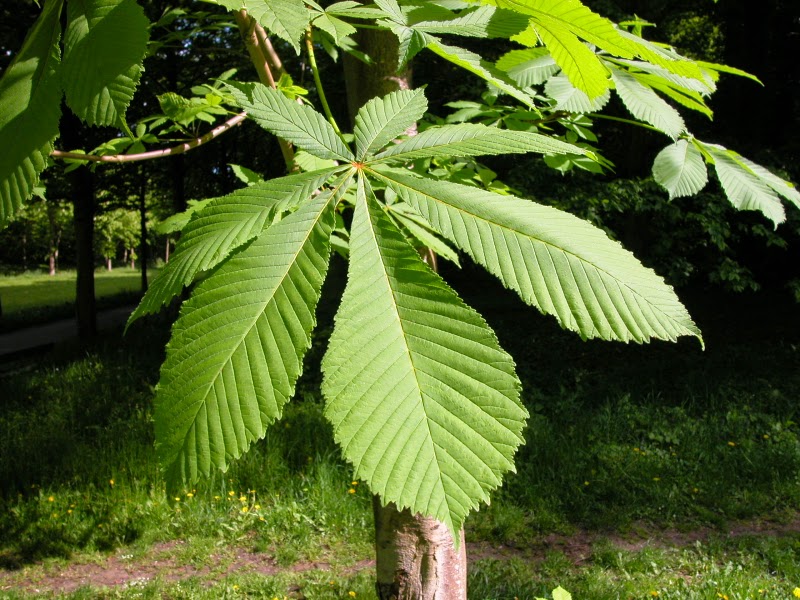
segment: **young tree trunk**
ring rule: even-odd
[[[375,523],[376,568],[377,572],[376,590],[380,600],[466,600],[467,565],[463,529],[459,534],[461,543],[456,551],[453,538],[446,526],[434,519],[411,514],[408,510],[399,511],[393,503],[383,507],[378,497],[374,495],[373,504]],[[349,116],[352,124],[358,108],[372,97],[411,87],[411,72],[409,67],[402,73],[396,73],[398,46],[397,38],[389,32],[362,30],[357,35],[358,46],[372,58],[373,64],[369,66],[345,55],[344,64]]]
[[[56,266],[55,255],[53,251],[51,251],[48,257],[49,261],[49,275],[51,276],[55,276],[56,272]]]
[[[112,265],[112,261],[111,257],[106,257],[106,265],[107,271],[111,272],[113,267]]]
[[[373,499],[373,511],[375,520],[376,546],[377,593],[379,600],[466,600],[467,563],[463,529],[460,533],[459,550],[455,549],[452,537],[444,524],[431,518],[411,514],[408,510],[399,511],[393,503],[383,507],[376,495]]]

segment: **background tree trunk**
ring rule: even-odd
[[[147,232],[146,197],[146,178],[144,166],[140,166],[139,179],[139,202],[140,224],[140,244],[139,255],[141,263],[141,291],[144,295],[148,288],[147,269],[148,255]]]
[[[377,573],[376,590],[380,600],[466,600],[467,565],[463,529],[460,533],[460,546],[456,551],[453,538],[446,526],[434,519],[411,514],[408,510],[399,511],[393,503],[383,507],[378,497],[373,496],[373,505],[375,522],[376,566]],[[411,87],[411,71],[409,66],[401,73],[396,72],[398,49],[398,39],[390,32],[367,30],[361,30],[356,37],[360,48],[374,60],[369,66],[345,54],[344,65],[349,117],[352,125],[358,109],[371,98]]]
[[[79,338],[85,340],[93,338],[97,333],[94,276],[94,227],[95,205],[93,173],[86,167],[80,167],[71,173],[73,200],[77,272],[76,295],[76,314]]]

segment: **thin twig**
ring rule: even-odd
[[[275,79],[265,54],[262,49],[257,36],[257,32],[260,27],[256,21],[243,9],[235,13],[235,18],[249,55],[262,83],[276,89]],[[278,137],[279,146],[287,169],[292,169],[294,162],[294,151],[291,145],[285,140]]]
[[[274,77],[264,55],[261,50],[255,31],[257,24],[255,20],[250,17],[244,9],[234,13],[237,24],[252,62],[258,73],[260,79],[263,84],[275,88],[276,86]]]
[[[279,79],[284,72],[284,69],[280,58],[270,41],[265,30],[260,24],[256,23],[254,30],[261,50],[264,57],[268,63],[274,75]]]
[[[65,159],[93,162],[122,163],[149,160],[166,156],[182,154],[200,146],[219,136],[242,122],[246,119],[246,113],[242,112],[200,137],[166,149],[156,150],[136,154],[98,155],[85,154],[55,150],[50,154],[52,158]]]

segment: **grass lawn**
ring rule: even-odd
[[[522,398],[531,414],[516,469],[487,507],[469,517],[466,527],[470,557],[469,598],[501,600],[548,598],[559,584],[580,600],[669,598],[695,600],[791,599],[800,585],[800,346],[800,306],[773,303],[743,311],[738,301],[712,302],[704,297],[695,312],[707,339],[705,352],[694,341],[636,346],[583,342],[529,311],[496,300],[496,290],[479,285],[480,293],[458,290],[482,311],[516,361],[524,387]],[[281,421],[228,472],[167,499],[153,449],[152,398],[169,326],[163,316],[136,325],[123,340],[108,336],[87,352],[32,363],[0,378],[0,598],[29,598],[38,591],[65,598],[374,598],[371,497],[341,458],[321,409],[319,362],[330,328],[324,315],[295,396]]]
[[[0,275],[0,299],[2,299],[3,315],[10,316],[23,311],[48,306],[55,306],[74,303],[75,299],[76,271],[62,271],[53,276],[43,273],[27,273],[19,275]],[[120,268],[112,271],[100,270],[95,271],[95,297],[100,298],[127,293],[137,293],[140,289],[141,271],[127,268]],[[149,278],[155,275],[148,270]]]

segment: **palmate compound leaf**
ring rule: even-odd
[[[0,80],[0,229],[5,226],[32,194],[40,175],[47,165],[47,161],[59,132],[60,106],[61,93],[57,73],[59,65],[60,16],[63,0],[48,0],[41,15],[29,33],[21,49]]]
[[[670,199],[693,195],[700,191],[706,185],[708,178],[707,170],[701,153],[694,145],[685,139],[681,139],[659,152],[654,161],[652,171],[655,181],[668,191]]]
[[[226,196],[215,199],[196,213],[185,227],[175,252],[150,285],[140,304],[128,320],[128,326],[141,316],[157,312],[196,278],[199,273],[212,269],[238,248],[258,235],[267,227],[271,225],[277,213],[293,208],[308,199],[337,169],[328,169],[320,171],[298,174],[275,179],[238,190]]]
[[[244,250],[232,257],[198,287],[183,307],[173,329],[155,400],[156,443],[160,461],[165,470],[170,489],[208,476],[213,468],[225,470],[231,461],[244,453],[252,442],[264,435],[266,426],[281,416],[283,406],[293,394],[295,383],[302,370],[302,358],[310,345],[310,334],[315,324],[314,312],[328,265],[330,246],[329,238],[334,222],[332,192],[324,192],[265,231]]]
[[[133,0],[70,0],[67,5],[68,22],[64,38],[64,53],[62,78],[67,104],[73,112],[89,125],[108,125],[125,127],[125,112],[132,99],[143,70],[142,64],[147,48],[149,23],[141,7]]]
[[[458,184],[419,178],[392,170],[377,170],[373,173],[403,199],[416,208],[441,233],[502,281],[505,286],[517,292],[524,301],[545,313],[554,315],[563,327],[578,332],[583,338],[644,342],[652,338],[673,340],[682,335],[701,335],[671,288],[651,270],[646,268],[630,253],[596,227],[563,211],[511,196],[505,196]]]
[[[579,147],[550,137],[531,132],[503,130],[478,124],[460,124],[430,128],[398,144],[390,146],[370,160],[369,164],[392,161],[403,161],[415,159],[442,156],[477,156],[535,152],[551,154],[571,154],[586,155],[585,151]]]
[[[422,117],[428,106],[423,87],[415,90],[400,90],[379,98],[372,98],[359,109],[355,118],[354,134],[356,145],[356,156],[358,160],[362,160],[387,144],[402,134],[413,124]]]
[[[353,154],[322,115],[309,106],[301,105],[289,99],[279,91],[259,83],[226,83],[239,105],[264,129],[320,158],[338,160],[348,162],[354,160]]]
[[[327,400],[326,412],[345,457],[354,465],[356,477],[364,479],[384,503],[390,502],[444,522],[452,532],[458,531],[468,512],[487,500],[490,491],[500,485],[502,473],[513,470],[513,454],[522,441],[521,433],[527,413],[518,400],[519,386],[512,359],[499,346],[495,336],[477,312],[465,305],[437,274],[427,267],[379,207],[361,179],[351,233],[348,281],[323,364],[323,392]]]

